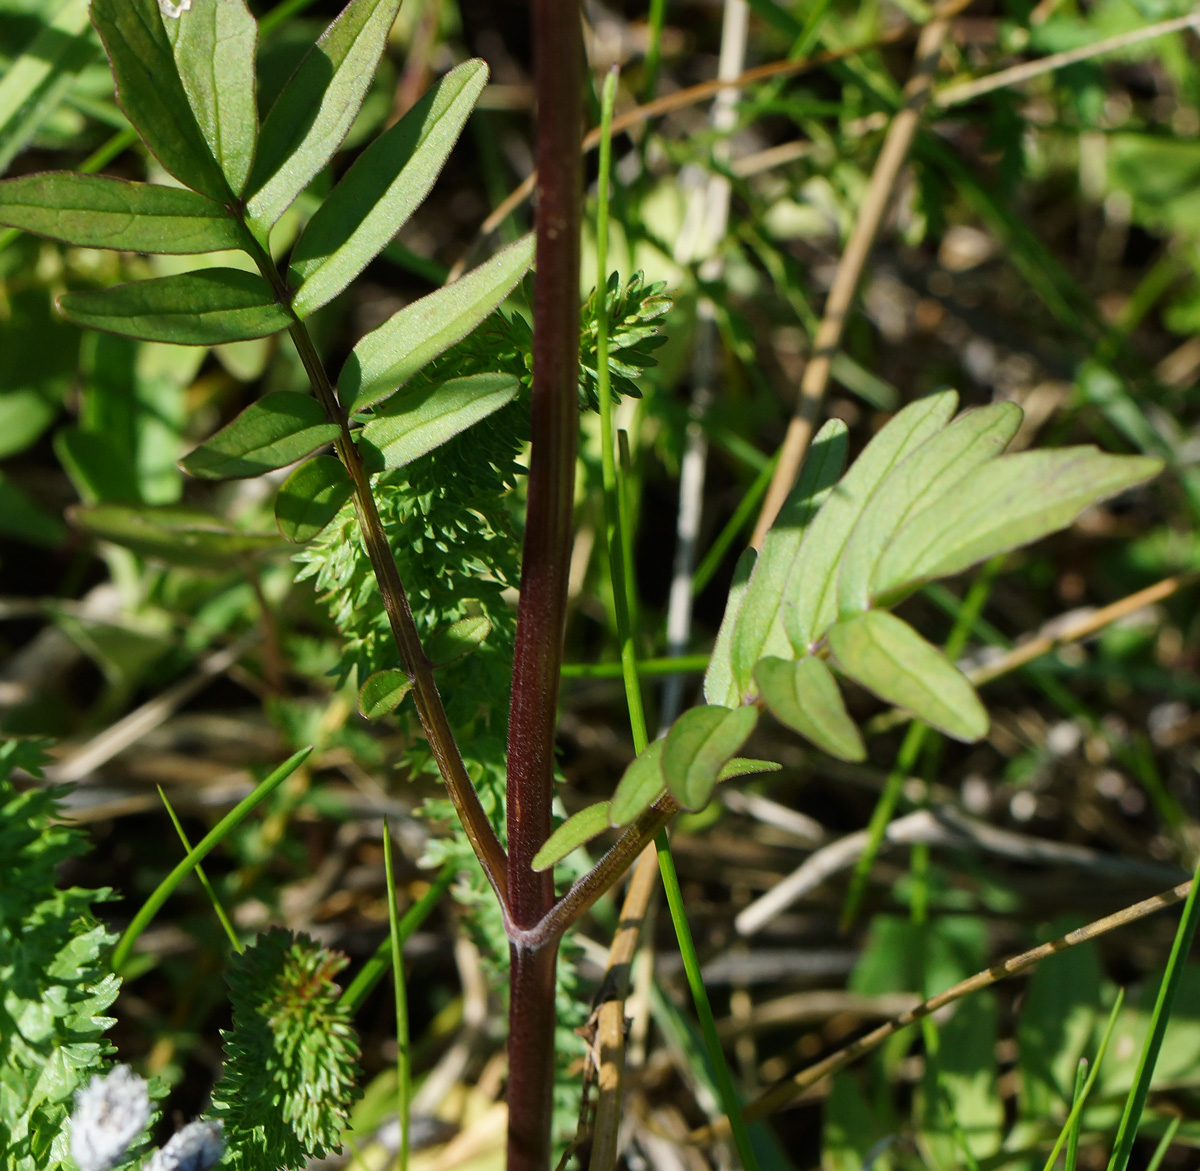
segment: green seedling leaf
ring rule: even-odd
[[[588,807],[573,815],[553,832],[535,856],[531,865],[534,871],[543,871],[550,868],[577,848],[609,828],[609,802],[601,802]]]
[[[650,743],[626,769],[609,804],[609,818],[611,826],[618,827],[633,821],[665,791],[666,785],[661,766],[664,741],[659,739]]]
[[[327,422],[323,407],[309,395],[290,392],[270,393],[249,406],[231,422],[181,460],[179,465],[191,475],[208,479],[229,479],[251,477],[288,465],[335,439],[339,433],[338,425]]]
[[[759,714],[753,705],[732,709],[709,705],[690,709],[677,720],[665,738],[662,759],[662,772],[669,790],[684,809],[695,811],[707,804],[722,768],[732,758],[754,729]]]
[[[431,662],[438,667],[449,665],[478,649],[491,632],[491,623],[486,617],[479,615],[463,618],[432,637],[425,648]]]
[[[381,413],[363,428],[359,442],[367,470],[376,472],[400,467],[433,450],[457,434],[503,407],[517,395],[518,379],[508,375],[493,373],[467,376],[398,396],[389,404],[385,413]]]
[[[353,494],[353,484],[342,462],[333,456],[318,456],[307,461],[291,473],[280,488],[275,505],[276,522],[282,535],[291,542],[302,543],[312,539],[330,523]]]
[[[1072,523],[1085,508],[1152,478],[1162,470],[1162,460],[1141,456],[1112,456],[1089,446],[1016,453],[984,464],[960,481],[955,491],[913,517],[896,533],[880,560],[871,583],[874,594],[883,595],[915,583],[954,574],[982,560],[1029,543]]]
[[[164,23],[180,78],[201,133],[234,194],[240,196],[249,176],[258,128],[255,67],[258,33],[257,23],[242,0],[194,0],[176,17],[164,16]]]
[[[290,282],[297,290],[292,302],[295,312],[303,318],[342,291],[393,238],[431,189],[488,79],[487,64],[477,59],[463,63],[440,80],[397,124],[380,136],[359,156],[311,219],[294,248],[290,264]]]
[[[872,594],[871,583],[881,555],[900,527],[938,500],[947,497],[971,471],[1000,455],[1020,426],[1022,411],[1013,403],[996,403],[968,412],[930,438],[887,475],[863,511],[847,543],[839,571],[839,609],[842,617],[869,609]]]
[[[233,194],[197,122],[181,80],[157,0],[91,0],[92,19],[108,54],[116,82],[118,103],[144,141],[169,172],[187,186],[222,203],[230,201]]]
[[[141,500],[136,468],[114,440],[106,433],[89,431],[76,427],[59,429],[54,437],[55,452],[84,503],[89,505],[107,502],[138,504]]]
[[[224,209],[207,198],[190,190],[69,172],[49,172],[0,181],[0,223],[77,246],[155,253],[188,254],[239,248],[243,242],[240,228]]]
[[[364,717],[371,720],[377,720],[397,709],[412,687],[412,683],[405,671],[396,669],[390,669],[373,673],[361,687],[358,698],[359,710]]]
[[[248,555],[278,546],[280,540],[275,534],[247,532],[230,528],[214,515],[181,505],[145,506],[134,507],[108,503],[92,506],[78,506],[70,510],[69,517],[73,523],[95,537],[129,549],[142,556],[172,565],[194,568],[220,568],[239,563]]]
[[[378,64],[401,0],[351,0],[308,52],[265,118],[247,188],[250,195],[246,208],[250,222],[262,238],[338,149],[354,121]]]
[[[212,345],[270,335],[288,327],[293,321],[285,308],[277,303],[271,287],[257,274],[229,268],[214,268],[120,285],[107,290],[71,292],[60,296],[57,303],[64,316],[80,325],[143,340],[170,342],[181,345]]]
[[[454,282],[410,304],[359,341],[342,370],[338,382],[338,396],[351,414],[386,398],[432,360],[484,321],[504,300],[529,268],[534,254],[534,237],[531,233],[498,252],[495,256]]]
[[[797,655],[803,657],[837,616],[837,574],[847,541],[865,506],[888,473],[950,419],[957,405],[957,395],[951,390],[918,400],[899,411],[873,439],[832,491],[807,529],[793,563],[785,591],[784,620],[787,634]]]
[[[792,647],[785,628],[784,601],[790,577],[806,532],[843,471],[848,443],[848,429],[841,420],[831,419],[819,430],[788,499],[763,542],[761,555],[751,578],[732,636],[732,668],[739,702],[752,691],[754,665],[765,655],[792,658]]]
[[[866,758],[865,747],[857,727],[847,712],[841,693],[831,671],[822,660],[813,655],[794,661],[771,657],[760,660],[755,669],[754,676],[764,703],[780,722],[797,732],[823,751],[842,760],[860,761]]]
[[[743,776],[781,771],[782,765],[776,762],[749,758],[735,757],[722,767],[717,776],[718,782],[722,782]]]
[[[826,634],[831,654],[842,673],[890,703],[904,709],[953,738],[969,743],[980,739],[987,733],[990,720],[975,691],[956,666],[908,625],[888,612],[872,610],[836,624]]]
[[[758,556],[757,551],[747,547],[740,556],[735,568],[723,618],[714,645],[704,679],[704,693],[707,703],[723,706],[734,706],[742,702],[741,690],[735,681],[732,664],[732,647],[733,635]]]

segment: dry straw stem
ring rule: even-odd
[[[1026,971],[1044,959],[1183,901],[1190,892],[1193,881],[1188,881],[1070,932],[1057,939],[1019,954],[974,975],[916,1006],[768,1091],[748,1106],[744,1113],[748,1122],[760,1119],[785,1107],[806,1090],[825,1078],[835,1074],[903,1029],[949,1004],[1008,977]],[[706,1145],[728,1137],[728,1124],[718,1123],[692,1132],[689,1139],[692,1143]]]

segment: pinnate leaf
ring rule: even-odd
[[[295,543],[302,543],[313,538],[330,523],[353,494],[353,484],[344,466],[335,456],[322,455],[306,461],[291,473],[280,488],[275,505],[276,523],[284,537]]]
[[[757,665],[754,672],[763,702],[779,721],[800,734],[824,752],[843,760],[858,761],[865,759],[865,747],[857,727],[847,712],[841,693],[831,671],[821,659],[811,655],[794,661],[771,657],[764,658]]]
[[[66,317],[77,324],[144,340],[170,342],[183,345],[214,345],[269,335],[288,327],[293,319],[277,301],[269,284],[257,274],[230,268],[213,268],[115,286],[110,289],[67,293],[59,297],[58,306]]]
[[[534,871],[542,871],[550,868],[577,848],[609,828],[609,802],[601,802],[585,808],[572,816],[555,830],[536,854],[531,864]]]
[[[704,680],[704,695],[708,703],[726,706],[734,706],[741,702],[742,694],[735,679],[732,662],[733,637],[758,554],[753,548],[746,548],[740,556],[735,568],[722,621],[710,657]]]
[[[534,236],[530,234],[514,242],[458,280],[410,304],[359,341],[340,373],[338,384],[339,397],[349,412],[359,411],[387,397],[423,367],[485,320],[504,300],[526,272],[534,256]]]
[[[708,802],[721,770],[735,755],[754,729],[758,715],[756,707],[746,706],[733,709],[708,705],[691,709],[678,718],[665,738],[662,759],[662,772],[670,792],[684,809],[696,811]]]
[[[294,248],[290,264],[290,282],[297,289],[292,304],[299,317],[305,317],[342,291],[366,266],[384,248],[429,192],[489,76],[486,64],[478,59],[466,62],[450,72],[396,124],[376,139],[355,161],[311,219]]]
[[[224,209],[206,197],[185,189],[68,172],[49,172],[0,181],[0,223],[77,246],[155,253],[187,254],[237,248],[242,244],[241,229]]]
[[[247,190],[251,194],[246,207],[251,224],[263,236],[337,151],[354,121],[375,72],[401,0],[351,0],[306,54],[264,120]]]
[[[232,421],[180,461],[180,466],[191,475],[207,479],[229,479],[255,476],[290,464],[336,438],[339,432],[338,425],[328,422],[322,406],[309,395],[290,392],[270,393],[248,407]]]
[[[398,468],[433,450],[455,435],[500,409],[515,397],[518,389],[517,379],[509,375],[494,373],[467,376],[407,393],[392,400],[385,411],[363,427],[359,443],[368,470],[374,472]]]
[[[609,804],[610,825],[621,826],[634,820],[665,791],[666,783],[662,771],[662,756],[664,741],[660,738],[650,743],[626,769]]]
[[[396,710],[411,689],[412,683],[406,672],[396,669],[390,669],[373,673],[361,687],[358,698],[359,710],[366,719],[376,720]]]
[[[955,739],[972,743],[986,735],[989,723],[987,713],[969,682],[952,662],[908,625],[887,611],[871,610],[830,627],[827,636],[831,654],[841,672],[886,701],[904,709]]]

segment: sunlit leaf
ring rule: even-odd
[[[546,870],[609,827],[609,802],[601,802],[588,807],[576,813],[554,831],[536,854],[531,865],[534,871]]]
[[[756,707],[746,706],[733,709],[708,705],[687,710],[673,725],[665,738],[661,768],[669,791],[685,810],[698,810],[707,803],[723,766],[737,753],[755,727],[758,714]]]
[[[534,238],[531,233],[510,245],[455,282],[408,305],[358,342],[343,368],[338,381],[338,395],[349,412],[359,411],[390,395],[420,369],[476,327],[502,303],[527,270],[534,256]]]
[[[735,757],[726,763],[720,770],[717,777],[718,783],[744,776],[765,773],[776,772],[782,770],[782,765],[776,762],[750,758]]]
[[[353,484],[344,466],[337,457],[322,455],[306,461],[291,473],[280,488],[275,505],[276,521],[281,533],[291,542],[301,543],[312,539],[330,523],[353,494]]]
[[[430,638],[425,647],[427,656],[435,666],[445,666],[476,650],[487,638],[491,631],[491,621],[483,615],[476,615],[461,619]]]
[[[365,718],[373,720],[379,719],[397,709],[412,687],[412,683],[405,671],[393,669],[373,673],[361,687],[358,698],[359,710]]]
[[[183,345],[211,345],[270,335],[290,326],[292,318],[276,300],[270,285],[257,274],[229,268],[214,268],[115,286],[111,289],[66,293],[58,298],[59,309],[76,324],[144,340],[170,342]]]
[[[844,760],[858,761],[865,759],[865,747],[856,725],[847,712],[841,693],[831,671],[821,659],[811,655],[794,661],[771,657],[764,658],[757,664],[754,674],[763,702],[779,721],[800,734],[823,751]]]
[[[229,479],[253,476],[291,464],[337,437],[340,428],[328,421],[321,405],[309,395],[289,392],[276,392],[265,396],[242,411],[237,417],[180,461],[180,466],[191,475],[208,479]]]
[[[350,283],[397,233],[431,189],[488,77],[487,66],[480,60],[470,60],[450,72],[397,123],[363,151],[311,219],[292,252],[289,277],[296,291],[291,304],[302,318],[330,300]]]
[[[632,821],[654,802],[665,791],[666,783],[661,768],[661,761],[664,741],[659,739],[650,743],[647,747],[626,769],[609,804],[610,823],[614,826],[622,826]]]
[[[907,624],[886,611],[872,610],[831,626],[827,634],[831,654],[842,673],[890,703],[904,709],[953,738],[972,743],[987,734],[989,718],[976,693],[958,668]]]
[[[707,703],[733,707],[742,701],[742,693],[734,678],[732,659],[733,636],[757,558],[757,551],[748,547],[742,553],[735,567],[724,614],[709,660],[704,679],[704,693]]]

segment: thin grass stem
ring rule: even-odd
[[[411,1075],[409,1018],[406,985],[392,855],[392,846],[389,822],[385,815],[383,838],[389,926],[389,940],[394,983],[397,1052],[397,1103],[400,1143],[397,1159],[397,1171],[407,1171],[410,1151]]]

